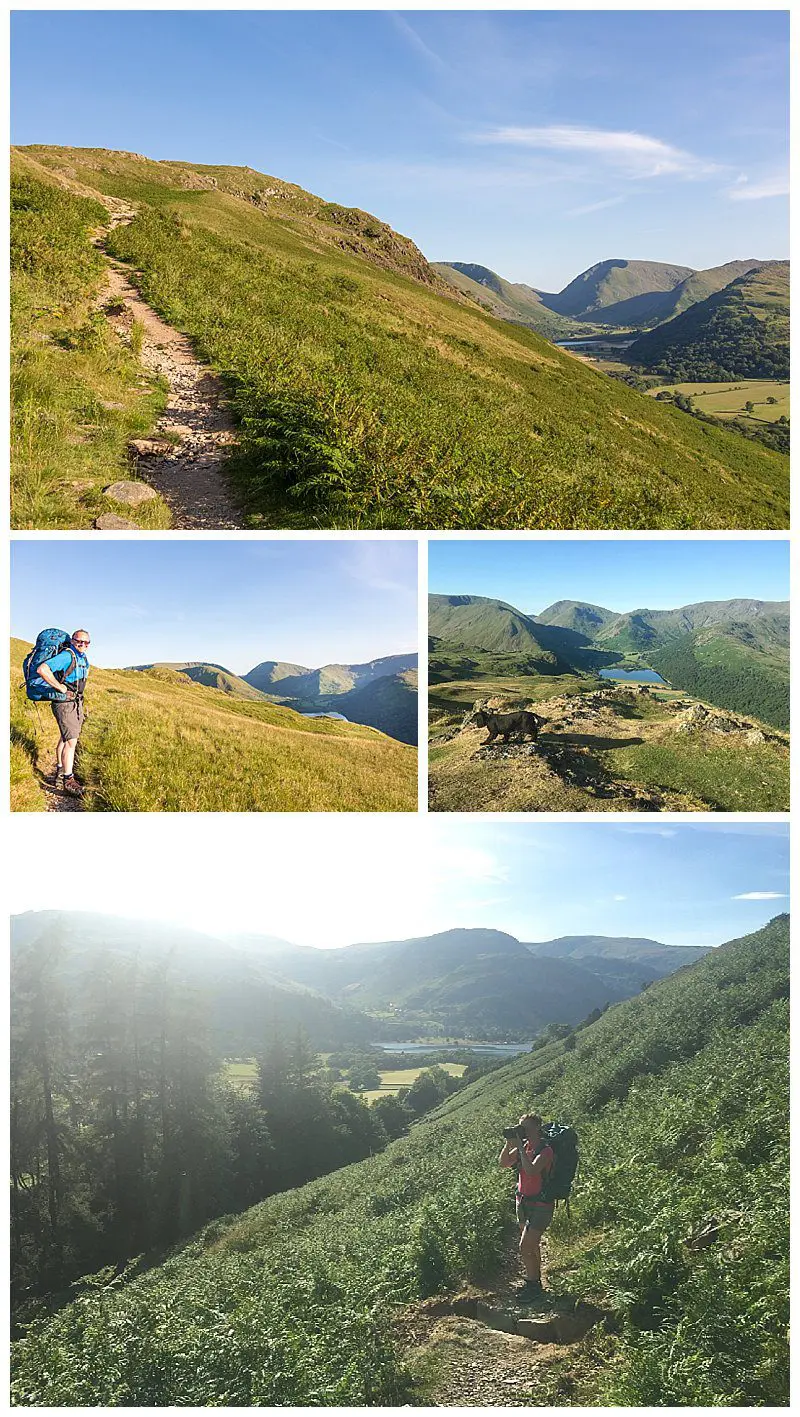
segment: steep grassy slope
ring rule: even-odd
[[[385,675],[331,699],[330,706],[341,711],[349,721],[375,726],[392,737],[409,744],[416,744],[418,740],[418,670],[408,669],[396,674]]]
[[[694,272],[665,296],[659,311],[659,321],[664,321],[673,317],[724,288],[734,280],[757,267],[766,264],[761,261],[751,259],[731,261],[717,267]]]
[[[428,1363],[422,1390],[414,1381],[395,1307],[484,1276],[499,1266],[510,1239],[512,1177],[497,1167],[502,1122],[530,1108],[571,1122],[580,1133],[582,1164],[569,1218],[559,1212],[548,1243],[549,1284],[560,1296],[589,1297],[607,1312],[606,1330],[517,1386],[514,1399],[523,1405],[648,1406],[771,1406],[788,1402],[788,918],[779,917],[760,932],[735,941],[615,1009],[564,1044],[552,1044],[489,1075],[450,1100],[382,1154],[209,1227],[180,1254],[134,1280],[105,1281],[50,1318],[35,1324],[15,1348],[13,1402],[22,1405],[369,1406],[428,1400],[437,1380]]]
[[[563,673],[568,667],[547,644],[547,630],[543,629],[541,635],[536,621],[503,601],[481,596],[430,594],[428,600],[428,622],[430,634],[449,648],[458,647],[484,650],[496,654],[524,655],[535,664],[539,673]]]
[[[13,526],[20,528],[89,527],[97,515],[115,509],[102,494],[103,487],[131,474],[126,451],[128,441],[150,431],[164,403],[164,391],[144,374],[132,350],[118,341],[95,306],[95,296],[102,278],[103,264],[88,235],[108,218],[104,207],[96,200],[67,193],[36,176],[36,169],[23,159],[14,162],[11,199],[11,263],[12,273],[11,376],[12,422],[11,437]],[[171,524],[168,508],[160,497],[125,514],[144,528],[161,529]]]
[[[78,771],[88,788],[86,804],[89,810],[134,811],[414,811],[417,803],[416,752],[369,727],[302,717],[290,709],[267,703],[254,703],[192,681],[174,670],[108,671],[92,669],[87,694],[89,717],[80,743]],[[25,699],[20,665],[29,646],[12,640],[12,741],[15,745],[17,784],[12,807],[28,811],[31,789],[51,767],[58,733],[48,706],[36,707]]]
[[[669,379],[710,381],[737,378],[789,379],[789,262],[773,262],[756,268],[662,326],[638,339],[627,351],[626,358],[630,363],[658,373]]]
[[[774,527],[786,524],[786,462],[782,456],[695,420],[600,375],[524,330],[442,297],[436,272],[375,219],[326,204],[257,173],[158,163],[99,150],[33,149],[36,158],[95,188],[138,204],[139,217],[113,233],[111,250],[130,265],[145,297],[164,318],[190,335],[198,351],[223,373],[234,394],[243,452],[238,469],[239,493],[253,525],[321,525],[395,527]]]

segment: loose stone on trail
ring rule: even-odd
[[[113,500],[134,507],[141,505],[158,497],[156,491],[145,483],[126,480],[121,480],[107,486],[104,490],[104,495]]]

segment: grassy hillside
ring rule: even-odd
[[[89,715],[79,748],[78,773],[87,786],[85,806],[92,811],[414,811],[417,804],[416,751],[366,726],[302,717],[292,710],[272,704],[251,702],[189,680],[171,668],[148,671],[92,669],[86,699]],[[58,733],[49,707],[26,701],[20,666],[29,646],[12,640],[12,743],[14,747],[13,810],[36,810],[42,774],[51,770]]]
[[[493,654],[524,655],[536,664],[540,673],[563,673],[567,667],[550,648],[546,648],[546,630],[541,636],[535,620],[502,601],[480,596],[430,594],[428,598],[428,618],[429,632],[436,640],[441,639],[449,648],[458,647],[488,651]]]
[[[765,650],[748,642],[748,627],[742,627],[742,637],[706,630],[674,639],[666,647],[649,652],[648,662],[674,686],[725,709],[754,714],[766,723],[788,731],[790,723],[790,684],[788,648]]]
[[[662,321],[682,313],[694,304],[706,299],[729,284],[734,280],[764,263],[756,259],[732,261],[717,267],[694,272],[671,291],[666,297],[659,313]]]
[[[789,262],[772,262],[752,270],[659,328],[643,336],[628,349],[626,357],[630,363],[674,380],[723,381],[738,377],[785,380],[789,378]]]
[[[579,630],[590,637],[595,646],[625,654],[635,653],[673,686],[721,708],[752,715],[783,730],[789,728],[789,656],[790,620],[788,603],[740,599],[692,604],[672,610],[640,610],[617,614],[600,607],[568,600],[547,608],[538,618],[548,623]]]
[[[630,325],[647,316],[658,292],[669,292],[694,273],[691,268],[655,262],[616,259],[600,262],[581,273],[558,294],[544,296],[545,303],[552,309],[577,319],[595,319],[607,323]]]
[[[247,169],[207,169],[94,150],[26,149],[43,165],[67,170],[84,185],[137,204],[137,220],[112,232],[110,249],[129,263],[144,296],[164,319],[190,335],[198,351],[223,374],[232,390],[240,429],[239,496],[253,526],[443,527],[774,527],[786,525],[786,459],[722,429],[704,425],[599,374],[530,333],[441,295],[444,285],[411,245],[365,214],[338,208]]]
[[[410,669],[396,674],[383,676],[331,699],[330,704],[352,722],[371,724],[390,736],[406,743],[416,744],[418,740],[418,670]]]
[[[13,164],[11,200],[11,266],[13,283],[11,313],[11,393],[12,525],[19,528],[89,527],[100,513],[122,510],[103,496],[102,487],[131,476],[127,453],[128,441],[150,432],[165,403],[164,390],[143,372],[133,350],[119,342],[94,304],[103,276],[103,261],[90,242],[90,232],[107,221],[107,210],[96,200],[71,194],[38,177],[24,158]],[[124,509],[127,518],[150,530],[170,526],[169,509],[160,497],[136,509]]]
[[[783,1406],[788,1402],[788,918],[780,916],[763,930],[735,941],[615,1009],[564,1043],[553,1043],[486,1076],[444,1104],[381,1154],[269,1201],[240,1216],[214,1223],[166,1263],[134,1279],[105,1277],[60,1312],[33,1325],[15,1347],[13,1401],[19,1405],[373,1406],[436,1401],[437,1348],[425,1351],[408,1319],[423,1297],[484,1280],[501,1266],[511,1240],[511,1176],[497,1168],[503,1122],[531,1108],[576,1126],[583,1160],[569,1218],[560,1211],[548,1240],[548,1285],[566,1301],[589,1297],[605,1314],[603,1327],[579,1345],[550,1352],[531,1377],[519,1366],[514,1399],[519,1405],[650,1406]]]

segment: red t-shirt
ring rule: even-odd
[[[543,1170],[532,1175],[520,1167],[518,1176],[517,1193],[525,1198],[535,1198],[541,1191],[544,1177],[550,1172],[554,1161],[553,1150],[545,1143],[535,1151],[532,1142],[528,1141],[525,1144],[525,1153],[532,1162],[538,1156],[542,1156],[544,1160]]]

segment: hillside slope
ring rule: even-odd
[[[710,381],[743,378],[789,379],[789,262],[773,262],[753,269],[667,323],[634,341],[625,355],[629,363],[672,379]]]
[[[516,1353],[515,1399],[523,1405],[633,1406],[784,1406],[788,1401],[788,917],[782,916],[615,1008],[573,1038],[522,1057],[465,1089],[379,1155],[212,1225],[180,1253],[139,1277],[88,1290],[59,1313],[34,1324],[15,1346],[13,1401],[18,1405],[389,1406],[435,1401],[442,1350],[418,1337],[426,1311],[420,1300],[497,1273],[511,1244],[511,1176],[497,1167],[502,1123],[528,1109],[572,1123],[580,1134],[582,1162],[569,1218],[559,1212],[547,1242],[548,1284],[567,1303],[590,1297],[606,1317],[606,1327],[582,1344],[557,1350],[529,1370]],[[462,1396],[454,1405],[474,1404],[474,1375],[465,1369],[462,1329]]]
[[[303,717],[293,710],[266,702],[252,702],[193,681],[173,669],[106,671],[92,668],[87,691],[88,718],[79,747],[78,774],[87,785],[85,804],[88,810],[135,811],[342,811],[417,810],[416,752],[370,727]],[[28,645],[12,639],[12,737],[15,769],[14,804],[18,810],[36,810],[37,785],[51,768],[58,732],[47,705],[37,710],[25,698],[21,667]]]
[[[523,654],[536,664],[540,673],[561,673],[568,667],[547,644],[547,630],[540,630],[534,618],[524,614],[505,602],[487,597],[466,595],[444,595],[431,593],[428,598],[428,625],[430,634],[448,645],[506,654]]]
[[[418,670],[410,667],[395,674],[383,675],[330,699],[329,706],[338,709],[350,721],[374,726],[390,736],[403,742],[416,745],[418,741]]]
[[[196,350],[223,374],[232,391],[241,453],[229,468],[250,525],[394,527],[776,527],[786,524],[786,459],[718,427],[703,425],[591,369],[530,332],[468,307],[404,239],[363,213],[331,204],[253,171],[164,163],[102,149],[26,148],[45,173],[56,170],[74,185],[133,203],[139,212],[132,224],[115,228],[107,243],[161,317],[190,336]]]
[[[131,670],[142,672],[163,669],[173,670],[193,681],[235,696],[256,701],[263,701],[263,695],[243,679],[221,665],[197,661],[199,662],[158,662],[129,666]]]
[[[549,308],[576,319],[597,319],[605,323],[630,325],[647,318],[659,293],[671,291],[694,273],[691,268],[649,261],[614,259],[600,262],[581,273],[557,294],[542,294],[542,299]]]

